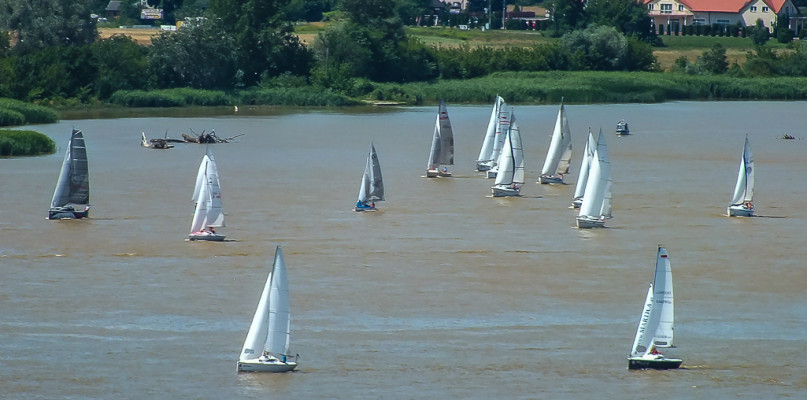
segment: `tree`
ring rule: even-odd
[[[699,56],[696,62],[698,69],[706,73],[717,74],[722,74],[726,72],[729,64],[726,57],[726,50],[720,43],[716,43],[710,50],[706,51]]]
[[[122,35],[115,35],[110,38],[98,41],[90,46],[94,61],[98,69],[98,77],[94,83],[96,95],[102,99],[109,98],[116,90],[124,90],[145,89],[147,84],[147,77],[145,73],[148,68],[147,48],[137,44],[131,37]]]
[[[50,46],[79,46],[91,44],[97,38],[97,29],[94,21],[90,16],[92,10],[93,0],[29,0],[25,1],[13,0],[0,0],[0,28],[9,31],[16,31],[18,39],[15,50],[21,53],[29,53]]]
[[[199,24],[183,28],[174,32],[163,32],[153,39],[150,51],[148,69],[154,86],[159,88],[188,87],[203,89],[226,89],[232,87],[236,72],[236,44],[231,36],[224,34],[220,20],[206,20]]]
[[[556,34],[571,31],[580,27],[584,24],[585,16],[584,2],[579,0],[553,0],[551,4],[552,18],[555,26]]]
[[[582,31],[574,31],[563,36],[562,41],[564,48],[571,54],[573,62],[578,69],[593,70],[621,70],[624,66],[625,57],[628,53],[628,40],[613,27],[599,26],[591,26]]]
[[[284,20],[283,8],[288,4],[288,0],[210,0],[209,8],[213,15],[221,20],[223,29],[234,38],[237,49],[238,66],[241,70],[242,84],[250,86],[267,77],[276,76],[287,71],[297,74],[307,75],[312,63],[311,54],[293,33],[293,26]]]
[[[769,32],[767,27],[765,27],[764,22],[760,19],[758,19],[751,35],[751,40],[752,38],[753,43],[759,46],[763,45],[769,40],[770,36]]]
[[[609,26],[613,26],[620,32],[627,36],[633,36],[652,44],[656,44],[659,40],[653,28],[652,22],[643,3],[632,0],[589,0],[586,5],[586,21],[589,25],[593,24]]]

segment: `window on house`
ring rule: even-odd
[[[672,4],[661,4],[661,13],[663,14],[667,14],[672,13]]]
[[[750,8],[750,12],[755,12],[753,13],[757,12],[757,6],[751,6]]]
[[[717,19],[716,22],[718,24],[728,25],[730,22],[730,20],[726,19]]]
[[[648,4],[648,8],[649,10],[653,10],[654,9],[654,5],[651,3],[652,4]]]
[[[683,5],[679,5],[678,8],[678,10],[683,12],[684,10],[685,12],[685,7]]]
[[[762,10],[763,13],[768,12],[769,12],[769,7],[763,7]]]
[[[696,25],[705,25],[705,19],[703,18],[694,18],[693,20],[693,24]]]

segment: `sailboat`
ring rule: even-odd
[[[753,216],[754,210],[753,198],[754,184],[754,162],[748,137],[746,137],[738,174],[736,185],[731,203],[727,209],[728,216],[744,216],[748,217]]]
[[[594,157],[594,152],[596,148],[596,142],[589,128],[588,139],[585,146],[579,174],[574,193],[571,208],[580,208],[583,200],[591,164]]]
[[[491,168],[485,172],[488,179],[496,179],[499,168],[499,160],[503,151],[503,147],[513,119],[513,112],[505,109],[506,104],[503,103],[499,111],[491,156],[493,160]]]
[[[605,219],[611,218],[611,187],[610,164],[606,145],[602,129],[600,129],[598,136],[596,148],[592,159],[583,199],[580,207],[580,211],[576,220],[578,228],[589,228],[604,227]]]
[[[622,119],[617,123],[615,131],[617,136],[629,135],[630,133],[629,127],[627,122],[623,119]]]
[[[673,286],[671,268],[667,250],[659,245],[653,284],[650,284],[631,352],[628,358],[628,369],[671,369],[678,368],[682,363],[682,359],[668,358],[658,352],[657,348],[670,348],[675,347],[673,338],[674,330],[674,305]]]
[[[222,202],[220,184],[216,165],[213,157],[209,153],[204,155],[197,173],[195,189],[192,199],[196,204],[190,232],[188,239],[192,241],[202,240],[207,241],[224,241],[225,235],[216,233],[214,228],[224,227],[224,216],[222,208]]]
[[[481,149],[477,160],[476,167],[477,171],[486,171],[490,169],[495,161],[493,154],[493,150],[500,111],[505,105],[503,98],[497,95],[497,97],[493,107]]]
[[[519,196],[521,187],[525,182],[524,171],[524,163],[523,152],[519,128],[513,117],[512,123],[508,125],[508,129],[504,144],[498,163],[498,172],[494,185],[491,189],[494,197]]]
[[[380,165],[376,151],[373,144],[371,143],[364,172],[362,178],[357,202],[354,211],[376,211],[375,201],[384,201],[384,188]]]
[[[568,173],[571,161],[572,151],[571,134],[564,106],[562,102],[561,103],[557,118],[546,159],[541,172],[540,181],[541,184],[546,184],[563,183],[563,174]]]
[[[73,129],[69,140],[61,169],[48,214],[48,219],[79,219],[88,217],[90,207],[89,202],[89,180],[88,163],[85,142],[82,131]]]
[[[265,284],[246,338],[237,363],[237,371],[254,372],[286,372],[297,368],[297,356],[289,355],[290,329],[290,303],[288,285],[286,275],[286,268],[281,248],[277,246],[273,265]]]
[[[427,166],[426,176],[430,178],[440,176],[449,177],[453,174],[447,169],[446,165],[454,165],[454,143],[452,126],[446,108],[445,103],[441,100],[435,125],[429,159]],[[441,164],[444,167],[440,168]]]

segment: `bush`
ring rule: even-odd
[[[54,141],[47,136],[41,133],[33,131],[17,130],[0,130],[0,156],[14,156],[50,154],[56,152],[56,145]],[[2,114],[2,110],[0,110],[0,115]]]
[[[324,89],[311,87],[299,87],[295,88],[277,87],[275,88],[249,89],[240,93],[241,101],[246,104],[271,105],[302,106],[344,106],[357,104],[357,102],[344,95],[335,92],[328,89]]]
[[[47,107],[37,105],[11,99],[0,99],[0,110],[4,109],[13,111],[22,115],[23,116],[23,120],[22,124],[40,123],[52,123],[59,120],[59,116],[57,112]],[[0,122],[0,125],[10,125]],[[13,124],[16,125],[22,125],[20,124]]]
[[[0,108],[0,126],[17,126],[25,124],[25,119],[24,115],[16,111],[8,109]]]

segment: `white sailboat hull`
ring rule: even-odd
[[[520,196],[520,188],[500,185],[496,185],[491,188],[493,197],[505,197]]]
[[[265,360],[255,359],[257,360],[238,361],[237,366],[237,370],[240,372],[286,372],[294,370],[297,366],[297,363],[290,361],[285,363],[278,359]]]
[[[434,178],[439,176],[439,170],[435,169],[431,169],[426,171],[426,177],[429,178]]]
[[[744,205],[732,205],[727,208],[727,212],[730,217],[749,217],[753,216],[754,210],[752,205],[752,208],[748,208]]]
[[[583,201],[583,199],[581,198],[574,198],[571,204],[571,208],[578,209],[579,209]]]
[[[193,233],[188,235],[188,240],[193,241],[223,241],[227,235],[222,235],[213,233],[205,232],[200,232],[198,233]]]
[[[490,162],[489,161],[485,161],[483,162],[477,162],[476,166],[476,170],[482,172],[490,170],[492,166]]]
[[[486,171],[486,175],[488,179],[494,179],[497,177],[498,173],[498,171],[490,170],[490,169]]]
[[[539,183],[542,184],[562,184],[564,183],[562,175],[557,175],[553,176],[547,175],[542,175],[541,174]]]
[[[580,216],[576,218],[577,223],[577,227],[583,229],[600,228],[604,228],[604,219],[597,219],[591,218],[584,216]]]

